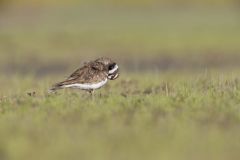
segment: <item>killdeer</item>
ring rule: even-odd
[[[100,88],[105,85],[108,81],[109,80],[114,80],[118,78],[119,76],[119,70],[118,65],[109,58],[99,58],[99,59],[85,63],[84,66],[78,69],[67,78],[66,80],[56,84],[49,90],[49,94],[50,93],[54,92],[60,89],[69,88],[74,88],[88,91],[92,94],[93,91]]]

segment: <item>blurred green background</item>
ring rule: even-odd
[[[239,69],[240,65],[240,0],[124,0],[120,1],[112,0],[91,0],[87,1],[67,0],[0,0],[0,80],[1,84],[0,99],[0,160],[21,159],[57,160],[66,159],[76,160],[83,159],[111,160],[144,159],[154,160],[160,158],[167,160],[171,159],[186,160],[214,160],[239,159],[240,107],[239,101],[240,89]],[[119,79],[97,92],[96,100],[91,100],[85,93],[63,91],[53,97],[45,94],[50,85],[65,77],[85,61],[95,59],[104,56],[108,56],[114,59],[119,65],[121,69],[121,75]],[[29,97],[26,93],[36,91],[36,97]]]
[[[42,75],[66,73],[66,71],[79,66],[83,61],[103,56],[107,56],[111,57],[120,63],[122,69],[128,71],[177,70],[181,69],[188,70],[204,69],[209,68],[226,69],[239,67],[240,52],[240,3],[236,0],[206,0],[202,1],[178,0],[143,0],[139,1],[133,0],[116,1],[112,0],[96,1],[81,1],[71,0],[67,1],[47,0],[1,0],[0,25],[0,64],[1,72],[12,74],[31,74]]]

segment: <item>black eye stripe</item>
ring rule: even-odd
[[[112,64],[109,66],[109,70],[115,69],[114,68],[116,64],[114,64],[116,63]]]

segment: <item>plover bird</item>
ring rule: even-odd
[[[85,63],[84,66],[78,69],[66,79],[66,80],[56,84],[49,90],[49,94],[50,93],[54,92],[60,89],[69,88],[74,88],[88,91],[92,94],[93,91],[100,88],[105,85],[108,81],[109,80],[114,80],[118,78],[119,76],[119,69],[117,64],[109,58],[99,58],[99,59]]]

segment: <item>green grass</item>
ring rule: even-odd
[[[227,73],[213,72],[198,73],[176,72],[167,72],[160,75],[158,73],[124,74],[117,80],[110,83],[102,89],[97,91],[93,99],[83,92],[69,90],[61,91],[56,95],[47,95],[45,91],[54,79],[50,77],[39,79],[32,77],[25,78],[17,76],[8,80],[2,76],[1,80],[3,87],[0,92],[1,97],[0,108],[0,160],[15,159],[44,159],[48,160],[63,159],[83,159],[111,160],[136,159],[140,160],[149,159],[175,159],[179,160],[194,159],[219,159],[240,159],[239,149],[240,131],[239,125],[240,119],[240,91],[240,81],[238,72]],[[36,91],[36,97],[30,97],[25,94],[29,91]]]
[[[0,80],[1,84],[0,97],[0,160],[63,160],[68,159],[75,160],[157,160],[213,160],[240,159],[240,137],[240,90],[239,64],[240,38],[239,11],[233,8],[161,8],[102,7],[92,6],[29,8],[14,8],[1,12],[0,27]],[[121,69],[121,75],[119,79],[98,90],[93,98],[84,92],[73,90],[60,91],[57,95],[49,95],[45,93],[52,84],[62,79],[84,61],[104,56],[112,57],[119,65]],[[30,92],[36,92],[35,96],[31,97],[26,94]],[[202,71],[206,69],[216,69],[213,71]]]

